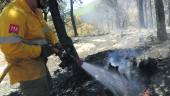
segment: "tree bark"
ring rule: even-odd
[[[70,12],[71,20],[74,32],[74,36],[77,37],[78,35],[77,29],[75,21],[74,14],[73,9],[74,11],[73,6],[73,2],[74,4],[73,0],[70,0],[70,5],[71,7]]]
[[[114,12],[115,16],[116,20],[115,18],[116,27],[119,28],[120,28],[121,24],[119,23],[121,23],[120,19],[121,17],[120,10],[118,5],[118,1],[116,0],[103,0],[103,3],[105,3],[111,7],[111,9],[112,7],[115,12],[115,14]]]
[[[144,1],[142,0],[137,0],[138,11],[139,17],[139,23],[140,27],[145,27],[144,16],[144,10],[143,5]]]
[[[166,30],[165,19],[165,15],[163,1],[161,0],[155,0],[155,4],[156,14],[157,28],[157,36],[160,41],[166,41],[168,39]]]
[[[112,6],[115,8],[116,14],[116,22],[117,28],[120,28],[121,24],[120,23],[120,14],[121,16],[120,11],[118,7],[118,1],[116,0],[114,0],[114,3],[112,3],[116,5]],[[113,2],[113,1],[112,0],[112,2]]]
[[[144,13],[144,27],[147,28],[148,28],[149,24],[149,20],[148,11],[148,0],[143,0],[143,5],[144,11],[143,9]]]
[[[168,11],[169,15],[168,13],[168,20],[169,18],[168,22],[168,26],[170,26],[170,0],[168,0]]]
[[[151,22],[151,28],[153,28],[153,16],[152,5],[152,1],[150,0],[149,1],[150,13],[151,18],[150,16]]]
[[[66,47],[65,50],[70,54],[75,57],[76,57],[80,58],[79,57],[74,46],[73,47],[73,43],[70,37],[67,36],[69,35],[67,35],[65,27],[62,19],[61,18],[58,4],[57,0],[49,0],[49,4],[50,10],[52,17],[53,22],[58,36],[60,43]],[[69,47],[69,51],[68,49]]]
[[[58,4],[57,0],[49,0],[49,4],[50,10],[52,17],[52,18],[55,28],[56,29],[59,40],[62,45],[66,45],[65,46],[64,48],[67,53],[73,57],[77,59],[79,59],[79,57],[76,50],[70,37],[68,37],[62,18],[61,18]],[[79,77],[80,79],[82,74],[88,74],[82,69],[83,68],[79,66],[81,65],[76,64],[78,63],[74,61],[72,62],[72,61],[68,63],[71,64],[71,68],[74,74],[78,76],[81,76]],[[88,76],[90,76],[89,74]]]

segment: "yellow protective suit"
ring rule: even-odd
[[[41,45],[49,43],[55,44],[59,41],[58,40],[55,35],[49,28],[43,18],[42,13],[40,9],[37,9],[36,12],[33,12],[25,0],[13,0],[13,2],[12,2],[5,7],[0,16],[0,46],[1,50],[4,54],[7,62],[13,66],[9,73],[11,84],[22,81],[34,80],[42,77],[46,75],[45,65],[46,61],[45,63],[40,57],[41,49]]]

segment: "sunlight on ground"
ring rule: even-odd
[[[106,40],[104,39],[96,39],[91,41],[100,42],[106,42]]]
[[[92,43],[81,43],[73,45],[77,48],[78,53],[80,53],[86,51],[90,51],[91,49],[97,47]]]

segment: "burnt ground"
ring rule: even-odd
[[[114,95],[109,89],[93,78],[87,74],[83,73],[75,74],[74,75],[72,71],[70,71],[59,69],[55,71],[53,77],[53,89],[52,91],[53,95],[51,96],[125,96],[123,95]],[[133,65],[137,63],[140,65],[138,67],[136,66],[137,69],[141,69],[142,70],[138,70],[140,77],[139,79],[138,77],[139,82],[143,82],[139,84],[144,84],[142,85],[138,85],[138,87],[143,86],[146,88],[143,88],[139,94],[143,93],[145,89],[149,90],[150,96],[169,96],[170,94],[170,74],[169,70],[170,66],[169,61],[170,63],[170,58],[157,59],[153,58],[148,58],[150,59],[142,59],[142,60],[138,62],[133,61]],[[106,64],[106,58],[108,58],[108,53],[115,52],[115,50],[108,50],[110,51],[105,51],[92,55],[91,55],[86,58],[86,62],[99,66],[104,68],[104,67]],[[128,96],[137,96],[135,95],[125,95]],[[17,95],[9,95],[12,96],[19,96]],[[146,63],[146,67],[141,65],[145,65]]]
[[[170,57],[166,57],[168,58],[154,58],[140,59],[140,61],[137,60],[132,62],[133,65],[137,64],[138,66],[135,67],[138,73],[137,73],[140,77],[137,78],[140,83],[139,83],[138,87],[144,86],[144,87],[139,94],[142,94],[145,90],[145,89],[149,90],[150,96],[169,96],[170,94],[170,74],[169,70],[170,66]],[[118,96],[116,95],[114,95],[110,90],[95,79],[84,73],[77,74],[75,75],[71,73],[73,72],[64,72],[60,70],[59,70],[55,72],[54,77],[55,87],[55,91],[53,91],[56,95],[53,96]],[[106,65],[107,60],[108,56],[108,53],[113,53],[119,50],[108,50],[106,51],[100,52],[96,54],[91,55],[87,57],[86,57],[85,61],[90,63],[104,68]],[[135,95],[125,95],[127,96],[137,96]],[[119,96],[124,96],[124,95],[117,95]],[[141,49],[137,50],[140,51],[141,51]],[[113,72],[115,72],[114,69]],[[142,84],[144,85],[139,85]]]
[[[146,63],[148,57],[154,58],[154,62],[156,61],[158,65],[158,70],[150,78],[148,82],[148,78],[143,75],[140,80],[144,80],[144,81],[143,85],[138,85],[141,86],[145,85],[144,86],[149,89],[151,96],[169,96],[170,92],[170,71],[169,73],[170,63],[169,48],[170,40],[166,41],[167,42],[162,43],[155,41],[151,41],[155,39],[153,38],[152,38],[148,40],[153,42],[140,42],[139,38],[134,40],[133,35],[135,38],[137,37],[133,34],[129,38],[125,36],[121,37],[115,36],[112,37],[109,35],[90,37],[81,37],[74,39],[75,45],[79,53],[82,58],[85,58],[86,61],[97,65],[102,67],[106,64],[106,60],[108,52],[115,52],[115,50],[120,49],[138,49],[143,51],[139,57],[141,59],[137,59],[138,65],[140,61],[142,58]],[[54,96],[114,96],[106,87],[96,80],[88,75],[83,73],[84,74],[72,74],[72,72],[69,72],[65,70],[62,70],[56,66],[54,66],[58,60],[54,59],[53,56],[50,59],[49,64],[50,70],[53,75],[54,84],[54,88],[53,92]],[[9,95],[12,96],[19,96],[17,95]],[[153,64],[151,63],[153,62],[149,63],[147,64]],[[133,96],[131,95],[126,95],[129,96]],[[130,42],[132,43],[127,43]]]
[[[158,63],[160,64],[158,73],[153,76],[151,80],[152,80],[151,85],[150,83],[149,87],[153,92],[154,96],[169,96],[170,94],[170,69],[169,71],[170,67],[170,57],[169,57],[162,59],[162,61]]]

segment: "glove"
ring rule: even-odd
[[[64,51],[64,49],[60,43],[58,43],[54,45],[53,48],[54,52],[59,55],[61,55]]]
[[[66,53],[61,56],[63,57],[60,57],[61,61],[62,61],[59,65],[60,67],[64,69],[66,67],[75,66],[73,65],[77,66],[81,66],[83,63],[83,59],[79,58],[75,58],[70,55]]]
[[[47,58],[54,53],[54,52],[51,46],[47,45],[42,45],[41,48],[41,52],[40,56],[43,60],[47,61],[48,59]]]
[[[60,43],[56,43],[53,47],[61,51],[65,50],[64,49],[62,45]]]
[[[76,62],[80,67],[83,63],[83,59],[81,58],[77,58],[76,61]]]
[[[68,63],[71,63],[72,59],[70,58],[68,54],[64,53],[60,54],[62,55],[59,55],[61,61],[62,61],[59,65],[60,67],[64,69],[65,67],[69,67],[70,64]]]

